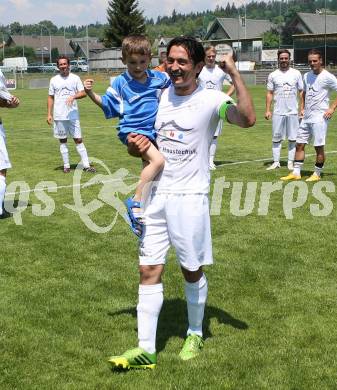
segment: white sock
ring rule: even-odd
[[[139,301],[137,307],[138,336],[139,343],[139,347],[150,353],[154,353],[156,350],[156,333],[159,314],[163,303],[163,283],[152,285],[139,285]]]
[[[70,168],[69,157],[69,153],[67,143],[60,143],[60,152],[63,160],[63,164],[65,168]]]
[[[88,168],[90,166],[87,151],[85,145],[82,143],[78,144],[76,144],[76,148],[79,155],[80,155],[82,164],[84,168]]]
[[[320,177],[324,167],[324,164],[318,164],[322,166],[318,166],[316,165],[317,163],[315,165],[315,173]]]
[[[289,141],[288,144],[288,161],[289,161],[293,162],[295,158],[296,146],[296,141]]]
[[[194,283],[185,282],[185,293],[187,302],[188,316],[189,327],[186,335],[192,334],[196,334],[202,337],[203,333],[202,330],[202,326],[204,314],[205,304],[206,304],[208,288],[206,276],[204,274],[199,281]]]
[[[0,214],[2,214],[4,210],[3,209],[3,205],[6,189],[6,177],[2,175],[0,175]]]
[[[301,169],[304,163],[304,161],[302,160],[298,160],[300,161],[295,160],[294,163],[294,167],[293,174],[297,176],[301,176]]]
[[[272,145],[272,150],[273,160],[274,162],[278,162],[280,161],[281,147],[281,142],[273,142]]]
[[[210,146],[209,153],[210,157],[209,155],[209,160],[210,164],[214,164],[214,159],[216,151],[217,146],[217,142],[218,142],[217,138],[213,138],[212,142]]]

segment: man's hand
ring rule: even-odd
[[[52,123],[52,119],[53,121],[52,115],[48,115],[47,118],[47,122],[50,126]]]
[[[138,134],[134,133],[130,133],[127,137],[128,147],[128,153],[133,156],[135,157],[139,157],[148,150],[151,144],[150,140],[145,136]]]
[[[90,90],[91,92],[93,87],[94,81],[93,79],[92,79],[86,79],[83,84],[84,86],[85,91],[87,94]]]
[[[69,96],[66,100],[66,105],[70,107],[70,105],[71,107],[75,99],[75,96]]]
[[[219,66],[224,72],[229,74],[230,75],[234,72],[238,71],[237,70],[235,66],[235,63],[231,54],[227,53],[224,53],[221,57],[219,62]]]
[[[272,112],[270,111],[266,111],[264,116],[266,120],[270,120],[272,117]]]
[[[328,120],[331,119],[332,116],[334,112],[334,109],[333,108],[329,108],[324,114],[323,117]]]

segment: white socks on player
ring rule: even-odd
[[[67,145],[67,143],[60,143],[60,151],[63,161],[64,168],[70,168],[69,157],[69,153]]]
[[[288,161],[289,161],[293,162],[295,158],[296,146],[296,141],[289,141],[288,144]]]
[[[202,330],[202,326],[204,314],[205,304],[206,304],[208,288],[206,276],[204,274],[199,281],[194,283],[185,282],[185,292],[187,303],[188,315],[189,327],[186,335],[192,334],[196,334],[202,337],[203,333]]]
[[[5,195],[6,187],[6,180],[5,176],[1,175],[0,176],[0,213],[1,215],[4,211],[2,206],[3,206],[4,199]]]
[[[90,166],[87,151],[85,145],[82,143],[78,144],[76,144],[76,147],[77,151],[81,158],[82,164],[84,168],[88,168]]]
[[[304,162],[305,161],[301,160],[296,161],[295,159],[294,163],[294,167],[293,174],[297,176],[301,176],[301,169],[304,163]]]
[[[273,142],[272,145],[272,150],[273,160],[274,162],[278,162],[280,161],[281,147],[281,142]]]
[[[216,151],[217,146],[217,142],[218,142],[217,138],[213,138],[212,142],[210,146],[209,153],[209,161],[210,165],[214,164],[214,159]]]
[[[156,350],[156,333],[159,314],[163,303],[163,283],[152,285],[139,285],[139,299],[137,307],[138,336],[139,343],[139,347],[150,353],[154,353]]]

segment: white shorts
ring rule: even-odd
[[[0,124],[0,170],[2,170],[7,169],[12,167],[10,162],[6,146],[6,139],[5,132],[4,128],[2,124]]]
[[[306,144],[312,142],[313,146],[324,146],[325,144],[326,137],[328,124],[328,120],[325,119],[320,122],[316,123],[310,123],[302,122],[299,129],[296,141],[297,143]]]
[[[210,223],[208,194],[159,194],[153,196],[145,210],[145,231],[144,238],[141,240],[139,250],[139,261],[140,265],[154,265],[165,264],[166,260],[166,255],[171,245],[175,248],[177,257],[181,267],[190,271],[195,271],[204,265],[213,264]]]
[[[82,138],[80,123],[78,119],[76,120],[55,120],[53,129],[54,131],[54,137],[58,139],[71,138]]]
[[[298,115],[280,115],[274,114],[272,118],[272,142],[279,142],[285,139],[291,140],[295,141],[296,139],[299,126],[299,120]]]
[[[218,137],[222,132],[223,124],[223,120],[220,119],[217,126],[216,130],[214,134],[214,137]]]

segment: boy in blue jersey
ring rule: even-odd
[[[93,92],[93,79],[88,79],[84,81],[85,90],[90,99],[102,109],[107,119],[115,117],[119,117],[119,129],[118,136],[123,143],[127,145],[127,136],[130,132],[144,135],[152,141],[150,148],[141,155],[144,162],[140,180],[137,186],[134,197],[127,199],[126,204],[133,232],[140,238],[143,232],[142,211],[141,202],[143,189],[164,167],[165,160],[155,145],[156,134],[154,124],[158,106],[159,97],[161,89],[168,87],[170,83],[170,79],[166,73],[148,70],[151,58],[151,44],[146,37],[139,35],[132,35],[125,38],[122,43],[122,60],[128,70],[116,78],[102,97]]]

